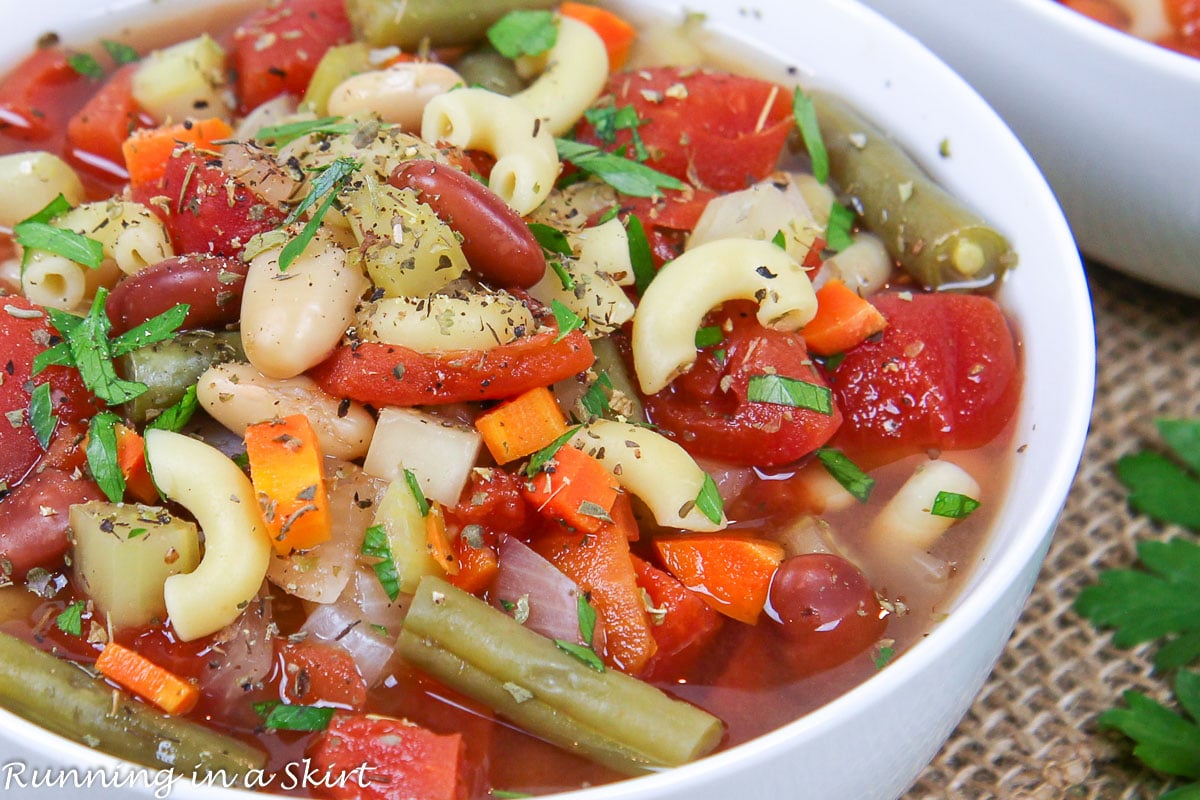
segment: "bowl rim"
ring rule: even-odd
[[[764,758],[796,739],[814,735],[851,709],[865,708],[945,655],[960,638],[994,608],[995,601],[1036,558],[1039,562],[1078,467],[1087,430],[1086,413],[1082,422],[1058,438],[1050,472],[1054,480],[1022,514],[1033,522],[1025,525],[989,566],[980,581],[965,588],[947,618],[886,669],[833,700],[794,721],[743,744],[673,770],[603,786],[553,794],[546,797],[585,800],[647,794],[665,784],[702,781],[706,775],[724,770],[728,763]],[[65,753],[78,762],[129,769],[128,763],[64,738],[1,708],[0,719],[8,731],[20,726],[26,739],[39,743],[46,752]],[[1094,381],[1094,340],[1090,331],[1071,330],[1072,349],[1082,357],[1063,368],[1071,392],[1060,399],[1072,408],[1090,410]],[[987,115],[990,127],[1003,126],[1012,146],[1023,155],[1019,166],[1041,205],[1058,208],[1052,193],[1023,147],[978,95],[960,78],[939,62],[943,77],[970,95],[974,113]],[[928,50],[872,9],[835,0],[822,1],[875,26],[885,26],[904,41],[905,50],[921,53],[921,58],[937,60]],[[1080,262],[1062,213],[1046,224],[1054,244],[1062,251],[1055,254],[1068,265]],[[253,796],[236,790],[219,791],[197,785],[205,798]],[[150,0],[122,0],[107,6],[126,15],[130,9]],[[1076,274],[1065,277],[1085,299],[1087,292],[1081,267]],[[655,7],[670,9],[686,6],[676,0],[657,0]],[[720,24],[718,31],[745,39],[745,29],[733,30]],[[1117,38],[1137,38],[1108,29],[1099,33]],[[1137,39],[1139,49],[1161,50],[1165,49]],[[1017,0],[1028,5],[1049,0]],[[1087,19],[1076,21],[1103,28]],[[1063,7],[1062,14],[1080,16]],[[1188,57],[1167,52],[1179,60]]]

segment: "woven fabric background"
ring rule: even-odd
[[[1123,691],[1133,688],[1163,700],[1165,684],[1150,668],[1150,649],[1121,650],[1111,646],[1109,633],[1097,630],[1071,609],[1079,589],[1096,581],[1099,570],[1133,565],[1136,541],[1188,534],[1177,528],[1156,524],[1131,512],[1113,468],[1118,457],[1158,443],[1153,421],[1157,416],[1200,416],[1200,300],[1184,298],[1141,284],[1103,267],[1088,265],[1096,317],[1098,370],[1096,400],[1081,466],[1037,584],[1011,641],[971,710],[934,761],[919,778],[903,800],[943,800],[954,798],[1017,800],[1155,798],[1171,786],[1160,776],[1139,768],[1126,738],[1097,729],[1096,716],[1117,704]]]

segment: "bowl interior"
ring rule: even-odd
[[[769,58],[762,70],[777,80],[833,90],[846,98],[899,140],[930,173],[1008,235],[1021,259],[1001,295],[1024,342],[1025,386],[1016,444],[1021,446],[1006,503],[983,557],[947,620],[904,656],[857,689],[800,720],[755,741],[681,769],[570,795],[579,798],[713,797],[717,779],[736,778],[749,794],[765,797],[778,790],[794,797],[803,785],[809,797],[895,797],[924,766],[962,714],[1011,630],[1045,549],[1078,463],[1089,414],[1094,373],[1094,350],[1088,294],[1073,239],[1051,191],[1020,144],[983,101],[929,52],[864,6],[834,0],[760,0],[750,9],[716,0],[691,0],[685,5],[659,0],[622,4],[631,11],[653,9],[680,16],[688,11],[705,13],[710,28]],[[79,43],[121,24],[157,24],[194,5],[186,0],[118,0],[98,4],[88,0],[62,0],[45,9],[17,8],[0,33],[0,65],[11,65],[46,30],[57,30],[68,43]],[[885,708],[921,675],[938,675],[948,682],[944,698],[929,698],[933,723],[913,725],[903,745],[887,741],[888,724],[880,725],[879,755],[851,771],[835,764],[809,763],[803,776],[785,767],[789,756],[852,732],[865,733],[873,709]],[[75,765],[113,766],[114,761],[0,711],[5,739],[22,742],[43,758]],[[969,671],[958,670],[954,653],[975,631],[994,627],[984,652]],[[752,778],[756,766],[771,774]],[[180,797],[197,791],[180,785]]]

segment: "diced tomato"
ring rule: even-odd
[[[825,380],[812,365],[801,335],[764,328],[756,321],[752,304],[740,302],[727,304],[706,323],[725,329],[723,341],[702,350],[693,368],[657,394],[647,397],[645,403],[649,418],[694,454],[743,465],[770,466],[794,462],[826,443],[834,435],[843,418],[835,402],[831,414],[804,408],[748,400],[748,390],[751,378],[758,375],[776,375],[825,388]]]
[[[237,28],[233,35],[232,64],[237,76],[237,89],[242,111],[246,112],[283,93],[303,94],[319,62],[329,47],[351,41],[352,33],[343,2],[329,2],[325,0],[284,0],[254,13]]]
[[[132,76],[138,65],[128,64],[116,71],[90,100],[72,116],[67,125],[67,141],[76,162],[103,169],[122,178],[127,178],[121,145],[134,129],[150,125],[153,121],[142,113],[132,94]]]
[[[617,108],[633,106],[640,121],[636,131],[649,154],[647,165],[701,188],[724,192],[742,189],[766,177],[775,167],[793,124],[790,92],[783,86],[766,81],[709,70],[672,67],[658,67],[619,73],[610,78],[607,90]],[[576,134],[579,140],[609,148],[590,123],[582,122]],[[625,154],[634,136],[629,129],[615,132],[615,149]]]
[[[162,218],[177,252],[209,254],[231,257],[237,256],[252,236],[280,226],[285,218],[284,212],[262,200],[246,186],[223,170],[219,161],[209,161],[192,149],[179,150],[168,162],[161,185],[133,185],[134,199],[145,204]],[[152,202],[153,197],[166,197],[166,203]]]
[[[639,678],[649,681],[670,681],[684,676],[701,655],[704,648],[714,637],[722,625],[723,617],[699,596],[667,573],[635,556],[633,560],[637,577],[637,584],[649,597],[653,622],[650,631],[657,645],[657,652],[646,664]]]
[[[889,322],[879,339],[869,340],[848,352],[830,376],[831,386],[846,419],[834,442],[863,465],[880,464],[902,456],[932,449],[961,449],[981,447],[1001,432],[1012,418],[1021,391],[1015,339],[999,306],[989,298],[974,295],[885,293],[873,296],[872,301]]]
[[[0,482],[10,488],[18,484],[45,453],[31,426],[28,413],[33,387],[49,382],[53,410],[60,423],[83,421],[95,412],[94,399],[84,386],[77,371],[64,367],[49,367],[36,376],[32,376],[32,360],[46,348],[55,334],[44,312],[25,299],[17,296],[0,297],[0,413],[6,418],[0,421]]]
[[[291,642],[284,640],[277,649],[281,669],[280,682],[281,695],[289,702],[302,705],[329,704],[360,710],[366,702],[367,688],[351,654],[338,646],[310,641]]]
[[[464,748],[461,734],[440,735],[401,719],[378,716],[337,712],[310,753],[313,766],[325,773],[321,778],[326,795],[337,800],[396,800],[463,800],[466,786],[462,777]]]
[[[105,498],[93,481],[53,468],[47,468],[32,475],[0,501],[0,577],[16,581],[22,581],[30,569],[37,567],[54,569],[58,567],[69,546],[68,531],[69,505]]]
[[[66,53],[58,48],[50,47],[36,50],[16,67],[0,84],[0,131],[23,141],[45,141],[66,125],[71,95],[91,91],[87,80],[71,67]]]
[[[686,235],[692,231],[708,203],[716,194],[704,189],[690,189],[682,190],[667,189],[653,198],[621,197],[621,207],[624,214],[636,216],[642,224],[646,234],[655,268],[682,255],[686,241]]]
[[[446,509],[447,523],[453,526],[479,525],[485,532],[497,536],[502,533],[517,535],[522,533],[526,527],[529,516],[528,508],[521,494],[521,480],[503,469],[473,470],[459,502],[455,506]]]
[[[1164,0],[1164,5],[1168,18],[1172,25],[1181,36],[1188,37],[1200,34],[1200,0]]]
[[[556,342],[557,332],[550,330],[485,351],[450,351],[442,353],[423,354],[402,346],[371,342],[342,346],[309,373],[328,393],[381,407],[386,405],[405,406],[442,404],[512,397],[532,388],[548,385],[588,369],[595,359],[590,344],[581,331],[575,330]]]

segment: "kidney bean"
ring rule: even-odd
[[[67,530],[69,505],[104,499],[103,494],[92,480],[74,477],[63,470],[48,468],[32,475],[0,502],[0,566],[4,577],[20,582],[33,567],[55,568],[69,546]]]
[[[438,216],[463,237],[462,249],[471,267],[483,280],[503,288],[519,287],[527,288],[538,282],[545,274],[546,262],[541,247],[521,217],[485,186],[454,167],[427,160],[413,160],[399,164],[391,174],[389,181],[396,188],[416,190],[420,200],[430,206]]]
[[[106,307],[115,335],[134,327],[180,303],[188,303],[190,308],[182,328],[219,328],[238,320],[247,265],[239,259],[205,254],[189,254],[170,258],[146,268],[120,282],[110,293]]]

